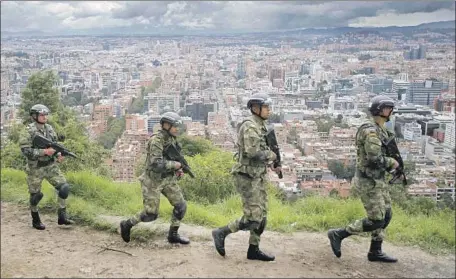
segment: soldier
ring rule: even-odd
[[[38,210],[38,204],[43,197],[41,190],[41,184],[44,178],[57,190],[59,207],[58,212],[58,225],[70,225],[74,223],[73,221],[68,219],[66,215],[66,200],[69,194],[70,187],[55,161],[60,163],[64,160],[63,156],[51,147],[44,149],[35,148],[32,143],[34,135],[41,135],[53,141],[57,141],[57,136],[51,125],[47,124],[47,118],[50,111],[47,107],[41,104],[35,104],[30,110],[30,115],[33,121],[27,127],[28,132],[21,135],[19,142],[22,154],[27,158],[26,172],[27,176],[27,180],[30,196],[30,206],[32,218],[32,226],[39,230],[45,230],[45,225],[41,222]]]
[[[272,161],[276,159],[276,154],[270,150],[266,143],[265,137],[267,130],[265,120],[269,117],[271,112],[270,107],[272,103],[270,98],[265,94],[255,94],[248,100],[247,107],[251,110],[252,116],[246,119],[239,128],[238,135],[238,146],[237,163],[233,166],[232,173],[236,182],[237,189],[242,198],[243,208],[243,215],[240,219],[233,221],[226,226],[213,230],[212,233],[216,250],[221,256],[225,256],[225,239],[229,234],[237,232],[240,230],[250,231],[249,246],[247,253],[247,259],[254,260],[269,261],[273,261],[276,257],[263,253],[259,248],[260,237],[266,227],[267,219],[267,198],[266,179],[267,167]],[[279,167],[275,168],[271,167],[277,174],[282,169]]]
[[[368,261],[397,262],[397,259],[389,256],[382,252],[382,244],[384,237],[384,231],[390,222],[392,217],[391,201],[389,193],[388,185],[385,181],[385,175],[387,171],[390,172],[397,168],[399,164],[395,159],[385,156],[385,151],[382,147],[382,140],[386,139],[394,135],[386,129],[385,122],[388,122],[394,106],[394,101],[388,97],[380,95],[373,98],[369,109],[374,120],[360,126],[356,135],[355,142],[357,150],[357,156],[356,171],[353,183],[353,190],[359,194],[367,214],[367,218],[355,221],[344,228],[334,229],[328,231],[328,235],[333,252],[337,257],[341,257],[341,243],[343,239],[353,234],[358,234],[364,232],[371,232],[371,242],[370,249],[367,255]]]
[[[171,144],[177,144],[176,137],[179,132],[179,128],[182,124],[180,116],[174,112],[167,112],[162,115],[160,122],[162,129],[150,138],[147,145],[147,154],[144,173],[138,178],[141,184],[142,190],[144,210],[129,219],[120,222],[121,237],[126,242],[130,242],[130,236],[131,228],[140,222],[151,222],[157,219],[158,215],[161,193],[166,197],[174,208],[173,211],[168,237],[168,241],[171,243],[190,244],[189,239],[178,234],[180,223],[186,212],[187,207],[186,202],[177,183],[177,179],[183,175],[182,166],[180,162],[168,160],[165,151],[167,146]]]

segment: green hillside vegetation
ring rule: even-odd
[[[116,229],[96,219],[98,215],[129,216],[136,213],[142,209],[142,198],[139,183],[118,183],[111,180],[108,168],[102,163],[110,153],[97,143],[90,140],[82,133],[84,129],[83,124],[77,121],[75,114],[58,101],[50,106],[55,108],[51,120],[57,132],[65,134],[67,139],[63,144],[83,158],[85,163],[68,157],[62,165],[62,169],[72,187],[68,203],[68,214],[79,224],[112,231]],[[186,223],[215,227],[224,225],[229,221],[241,216],[242,212],[241,200],[235,189],[230,173],[233,162],[232,154],[218,149],[206,140],[182,136],[183,149],[197,179],[192,179],[186,175],[179,181],[188,202],[188,209],[184,221]],[[432,200],[405,197],[404,190],[396,190],[401,192],[401,199],[394,199],[393,212],[393,219],[387,230],[387,240],[394,243],[419,246],[430,251],[455,253],[455,211],[448,208],[440,209]],[[365,213],[361,202],[353,197],[346,199],[331,197],[309,196],[292,202],[285,200],[282,192],[269,184],[269,202],[268,229],[283,232],[291,232],[303,230],[324,232],[330,228],[343,226],[356,219],[365,217]],[[2,144],[1,160],[2,164],[1,177],[1,200],[28,205],[29,196],[27,190],[24,159],[20,152],[17,141],[20,134],[25,131],[23,124],[16,124],[9,132],[7,141]],[[49,182],[43,182],[44,197],[39,206],[41,211],[55,212],[57,208],[56,194]],[[171,218],[172,208],[168,201],[163,197],[161,203],[159,219],[166,222]],[[34,90],[35,83],[41,79],[30,78],[29,90]],[[133,230],[132,239],[140,239],[141,230]],[[47,105],[50,101],[44,97],[35,101]],[[52,75],[42,75],[42,78],[52,78]],[[25,102],[29,107],[33,102]]]

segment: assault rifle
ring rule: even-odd
[[[183,172],[189,174],[191,178],[195,178],[194,174],[192,172],[190,167],[184,157],[181,155],[180,150],[175,144],[171,144],[166,147],[164,153],[169,160],[177,161],[181,163]]]
[[[276,160],[273,161],[273,167],[276,168],[281,166],[281,160],[280,151],[276,137],[274,129],[272,127],[268,129],[268,131],[265,136],[266,142],[269,147],[276,155]],[[278,172],[278,176],[281,180],[283,177],[282,171]]]
[[[386,150],[386,156],[394,159],[399,163],[399,167],[398,167],[390,173],[394,176],[392,177],[388,184],[392,184],[403,175],[403,182],[402,182],[404,186],[407,185],[407,181],[406,176],[404,170],[404,163],[396,143],[394,136],[392,136],[392,137],[385,141],[382,140],[382,144]]]
[[[45,149],[50,147],[57,151],[55,153],[59,153],[63,156],[67,156],[72,157],[78,159],[80,159],[77,155],[67,149],[62,145],[58,143],[48,139],[45,137],[38,134],[33,137],[32,141],[32,145],[36,147],[36,148]]]

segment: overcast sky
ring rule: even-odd
[[[74,30],[81,30],[88,29],[93,32],[101,30],[114,30],[118,29],[167,32],[192,30],[229,31],[260,31],[318,27],[338,27],[343,26],[362,27],[371,26],[375,27],[388,26],[408,26],[439,21],[455,20],[455,1],[403,2],[380,2],[376,1],[362,2],[321,1],[227,2],[208,1],[204,2],[177,2],[159,1],[155,2],[105,1],[54,1],[50,2],[40,1],[29,2],[1,1],[1,31],[17,32],[24,31],[39,31],[61,33],[70,33]]]

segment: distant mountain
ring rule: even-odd
[[[398,26],[376,27],[343,27],[321,28],[314,28],[298,29],[285,31],[261,32],[257,32],[259,33],[266,34],[270,33],[277,34],[281,33],[282,34],[303,34],[301,35],[311,34],[337,35],[347,33],[372,32],[376,33],[393,32],[407,32],[417,30],[423,30],[452,29],[456,29],[455,25],[456,21],[442,21],[438,22],[426,23],[415,26]]]
[[[445,28],[456,29],[456,21],[452,20],[454,21],[444,21],[428,23],[418,25],[417,27],[421,29],[427,29],[425,28],[432,29],[443,29]]]
[[[306,34],[337,35],[353,32],[355,33],[364,32],[400,32],[408,32],[416,30],[421,30],[456,29],[456,21],[445,21],[426,23],[415,26],[411,26],[365,27],[346,27],[324,28],[307,28],[288,30],[282,30],[266,31],[252,32],[232,31],[220,32],[213,30],[181,30],[165,28],[157,29],[152,31],[142,28],[126,27],[106,28],[82,30],[68,30],[62,34],[38,31],[13,32],[1,31],[1,37],[24,37],[59,36],[139,36],[143,35],[158,36],[205,36],[230,35],[235,36],[253,34],[263,34],[267,35],[284,34],[290,35],[295,34],[305,35]]]

